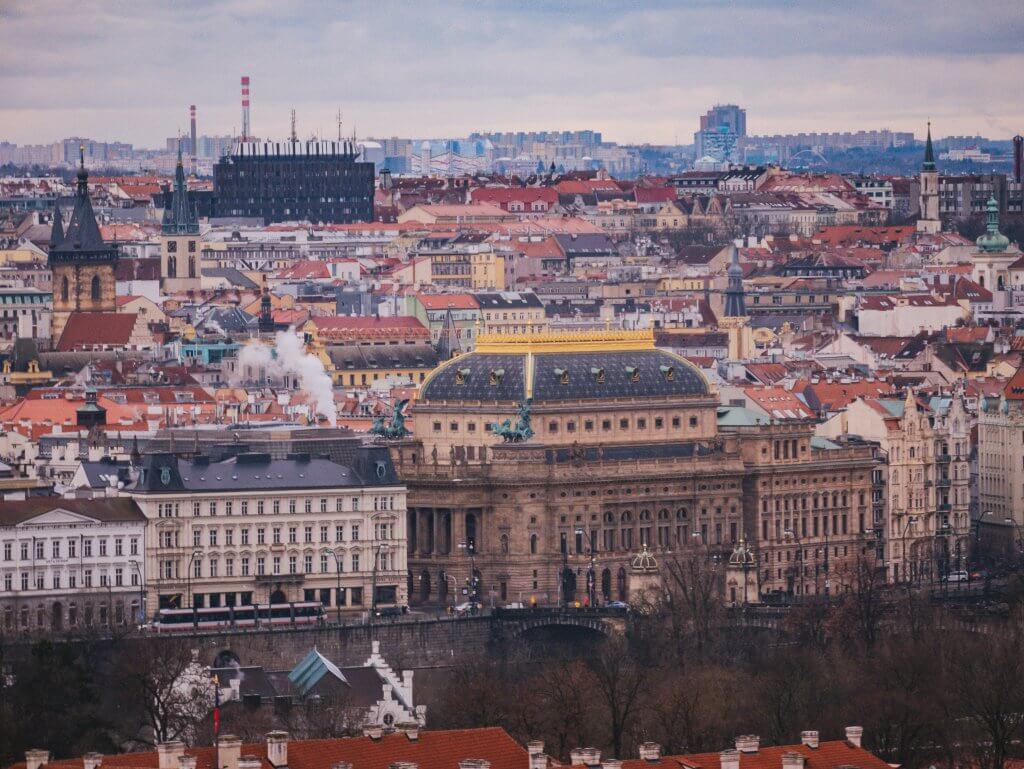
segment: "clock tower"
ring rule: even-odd
[[[52,274],[53,304],[52,339],[59,340],[71,312],[116,312],[116,284],[115,269],[118,259],[118,249],[103,240],[88,193],[88,175],[84,163],[84,148],[80,148],[80,166],[72,215],[65,230],[59,206],[55,207],[48,260]]]
[[[178,155],[171,206],[165,210],[161,230],[161,272],[162,286],[165,292],[198,291],[201,286],[201,278],[199,226],[195,210],[189,204],[179,140]]]

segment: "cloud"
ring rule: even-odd
[[[620,2],[533,0],[510,4],[467,2],[283,2],[271,0],[0,0],[0,139],[39,144],[74,134],[131,141],[140,146],[157,146],[187,124],[187,105],[198,104],[201,132],[224,134],[239,128],[239,75],[252,76],[253,128],[262,136],[284,136],[291,107],[297,109],[300,133],[334,133],[334,114],[340,106],[361,135],[437,136],[483,129],[593,128],[618,141],[689,141],[700,114],[714,102],[733,101],[746,105],[752,133],[877,128],[918,131],[930,115],[940,133],[985,133],[1006,137],[1024,124],[1017,74],[1024,70],[1024,19],[1018,0],[825,3],[814,0],[719,0]]]

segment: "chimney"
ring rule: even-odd
[[[352,765],[350,762],[342,761],[332,763],[330,769],[352,769]]]
[[[592,747],[581,748],[579,752],[580,752],[583,764],[589,767],[598,767],[601,763],[600,757],[601,753],[600,749]]]
[[[402,761],[398,761],[390,764],[388,769],[418,769],[418,764],[414,762]]]
[[[48,750],[36,749],[26,751],[26,769],[39,769],[44,765],[49,763],[50,757],[50,753]]]
[[[247,76],[241,76],[242,117],[242,140],[245,141],[250,138],[250,115],[249,111],[250,101],[250,78]]]
[[[661,755],[661,746],[657,743],[648,741],[640,744],[638,751],[640,760],[651,762],[656,762],[660,761]]]
[[[529,757],[529,769],[547,769],[548,761],[546,754],[544,752],[544,741],[530,741],[526,744]]]
[[[217,742],[217,750],[220,767],[217,769],[240,769],[239,764],[242,743],[240,738],[234,735],[226,734],[220,736]]]
[[[419,724],[414,721],[410,722],[404,722],[397,725],[398,730],[406,735],[410,742],[414,742],[418,741],[418,736]]]
[[[740,754],[738,750],[734,749],[728,749],[720,752],[720,769],[739,769],[740,765]]]
[[[370,723],[363,726],[363,736],[371,738],[373,740],[380,740],[383,734],[383,728],[378,724]]]
[[[735,749],[742,753],[757,753],[759,749],[759,735],[739,735],[735,741]]]
[[[858,748],[862,746],[863,726],[847,726],[845,729],[846,741]]]
[[[618,759],[605,759],[601,765],[602,769],[622,769],[622,761]]]
[[[197,757],[193,755],[182,755],[178,757],[179,769],[196,769],[197,761]]]
[[[459,769],[490,769],[491,763],[485,759],[476,759],[470,758],[468,759],[464,759],[459,762]]]
[[[816,750],[819,745],[819,732],[816,730],[801,731],[801,740],[802,744]]]
[[[272,731],[266,734],[267,754],[267,760],[275,767],[286,767],[288,763],[288,744],[289,736],[287,732],[281,731]]]
[[[576,766],[583,764],[583,748],[575,748],[570,751],[570,766]]]
[[[84,754],[83,759],[83,769],[99,769],[102,763],[103,756],[101,753],[93,752]]]
[[[158,764],[158,769],[178,769],[178,761],[180,756],[184,755],[185,744],[180,741],[170,741],[157,744]],[[32,767],[27,768],[32,769]]]
[[[804,769],[805,761],[805,757],[801,753],[795,752],[785,752],[782,756],[782,769]]]
[[[241,756],[238,761],[238,765],[239,769],[261,769],[262,765],[261,759],[257,756]]]

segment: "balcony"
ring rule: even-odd
[[[937,454],[936,457],[936,461],[942,463],[949,463],[951,460],[951,456],[948,454]]]
[[[951,503],[940,503],[937,507],[939,512],[951,512]]]
[[[936,486],[939,488],[949,488],[951,485],[951,478],[941,478],[936,481]]]

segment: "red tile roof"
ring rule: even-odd
[[[528,766],[528,752],[499,727],[445,731],[421,731],[414,741],[403,733],[386,735],[378,739],[367,737],[290,741],[288,745],[288,769],[328,769],[336,762],[348,762],[356,769],[387,769],[396,762],[410,762],[422,769],[457,769],[461,760],[474,758],[489,760],[491,769],[523,769]],[[158,754],[154,751],[103,756],[102,766],[120,769],[156,769],[159,765]],[[213,747],[187,748],[185,754],[197,757],[197,769],[215,769],[215,751]],[[241,751],[242,757],[254,756],[262,759],[262,769],[274,769],[267,759],[266,742],[243,744]],[[83,769],[83,760],[78,758],[51,762],[46,765],[52,769]],[[10,769],[25,769],[25,762],[19,762]]]
[[[471,294],[432,294],[418,293],[417,297],[426,310],[430,311],[443,310],[450,308],[454,310],[466,310],[479,309],[479,304],[475,297]]]
[[[1003,392],[1007,400],[1012,400],[1019,401],[1024,400],[1024,366],[1021,366],[1014,375],[1010,378],[1005,387]]]
[[[816,749],[801,745],[762,747],[755,753],[739,752],[739,769],[781,769],[783,753],[799,753],[805,757],[805,769],[836,769],[841,766],[856,767],[860,769],[891,769],[888,764],[868,751],[845,741],[822,741]],[[662,757],[658,762],[637,759],[623,761],[621,769],[721,769],[721,757],[719,752]]]
[[[127,345],[138,318],[138,314],[130,313],[75,312],[70,314],[55,350],[62,352]]]

